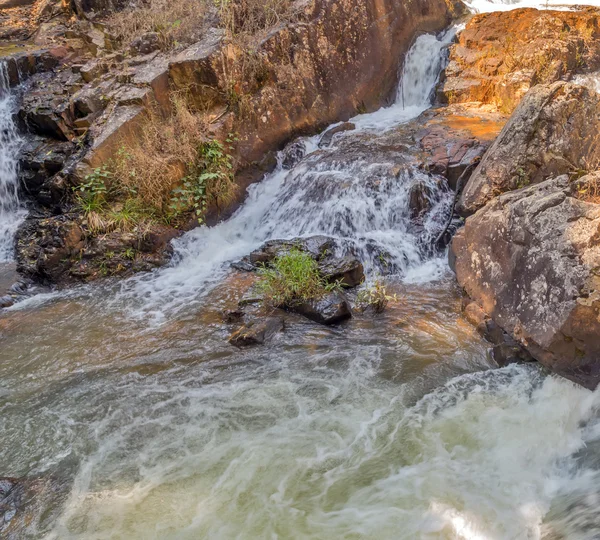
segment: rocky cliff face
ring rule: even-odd
[[[440,97],[445,101],[451,103],[476,101],[495,104],[505,112],[512,112],[529,89],[536,84],[568,80],[576,73],[594,71],[600,67],[600,31],[599,24],[600,10],[593,8],[583,8],[579,11],[553,11],[530,9],[523,9],[477,15],[471,19],[455,45],[451,48],[449,64],[445,74],[446,78],[440,90]]]
[[[486,154],[469,181],[459,201],[458,210],[462,215],[469,215],[481,208],[494,197],[511,190],[522,188],[562,174],[597,169],[600,165],[600,137],[597,127],[600,121],[600,95],[585,87],[569,83],[559,82],[550,85],[538,85],[530,91],[519,105],[500,135]]]

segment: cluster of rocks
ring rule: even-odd
[[[292,250],[298,250],[307,254],[317,262],[320,276],[326,283],[337,284],[344,289],[353,289],[362,284],[365,278],[363,265],[357,257],[351,254],[339,255],[339,247],[333,239],[323,236],[315,236],[288,240],[275,240],[269,241],[246,257],[231,265],[235,270],[253,272],[271,265],[276,258],[284,256]],[[263,297],[251,288],[240,301],[237,309],[227,313],[225,318],[229,322],[244,322],[231,336],[229,341],[235,346],[245,346],[263,343],[273,335],[284,328],[284,318],[270,310],[265,311]],[[335,289],[319,298],[277,306],[279,309],[299,314],[314,322],[325,325],[333,325],[338,324],[352,317],[352,310],[350,302],[342,290]]]
[[[556,79],[570,78],[577,69],[597,68],[598,10],[588,9],[578,12],[564,13],[519,11],[474,19],[454,51],[473,62],[489,62],[489,56],[472,54],[476,40],[490,30],[487,21],[507,34],[502,40],[527,39],[523,21],[528,21],[537,28],[557,29],[559,38],[568,44],[554,43],[562,52],[560,57],[555,47],[542,47],[538,41],[536,55],[549,53],[557,69],[545,73],[547,83],[528,87],[539,81],[539,76],[526,70],[505,67],[480,78],[485,83],[521,79],[526,71],[529,78],[520,88],[527,93],[523,96],[506,85],[503,90],[518,104],[499,136],[487,151],[458,199],[457,209],[466,219],[465,225],[453,238],[450,261],[467,296],[466,315],[494,345],[494,355],[501,363],[535,359],[562,376],[593,389],[600,383],[598,273],[600,266],[600,207],[597,203],[600,161],[600,143],[597,127],[600,123],[600,96],[590,88]],[[485,96],[477,94],[477,84],[473,83],[462,95],[454,94],[453,99],[488,99],[496,90]],[[577,65],[572,65],[570,56],[585,37],[586,53]],[[451,89],[458,66],[452,63],[443,91]],[[473,80],[478,78],[465,65],[464,57],[461,69],[467,70]],[[545,31],[540,33],[539,40],[548,38]],[[527,55],[529,48],[523,47],[520,54]],[[491,47],[491,39],[482,46]]]

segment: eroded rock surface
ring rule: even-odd
[[[455,269],[459,283],[467,293],[496,324],[514,338],[536,359],[555,372],[593,390],[600,381],[600,205],[581,200],[581,194],[597,185],[600,177],[596,172],[572,183],[566,175],[497,197],[470,218],[454,238],[452,248]]]
[[[471,177],[460,199],[457,210],[465,216],[478,210],[494,197],[505,192],[541,182],[550,177],[583,170],[595,170],[600,164],[600,136],[598,130],[600,119],[600,95],[587,88],[570,83],[558,82],[550,85],[538,85],[529,92],[518,107]]]
[[[458,42],[451,47],[449,64],[445,72],[445,80],[440,90],[440,95],[445,102],[454,103],[475,101],[494,104],[505,112],[511,113],[532,86],[542,83],[548,84],[562,79],[567,81],[576,73],[594,71],[600,67],[600,11],[596,8],[582,8],[577,11],[556,11],[529,9],[521,9],[477,15],[469,21],[464,31],[459,34]]]

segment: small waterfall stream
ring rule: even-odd
[[[279,167],[263,180],[250,188],[247,200],[232,218],[212,228],[202,227],[190,232],[174,243],[176,252],[174,264],[154,274],[141,277],[123,284],[119,302],[126,298],[145,318],[151,311],[158,322],[200,300],[229,270],[229,263],[247,254],[267,240],[322,234],[338,239],[342,245],[359,253],[371,277],[381,273],[395,273],[407,279],[418,279],[423,282],[440,277],[447,267],[444,257],[432,260],[426,245],[442,228],[453,196],[447,185],[409,165],[401,150],[390,151],[382,135],[402,123],[411,120],[430,107],[432,94],[442,68],[444,49],[452,40],[457,30],[456,26],[438,37],[431,35],[420,35],[407,54],[395,102],[389,107],[351,119],[357,130],[337,135],[330,147],[320,148],[320,135],[295,141],[290,146],[304,157],[290,169],[282,165],[286,151],[281,154]],[[428,200],[429,210],[418,225],[411,221],[409,207],[411,192],[420,188]]]
[[[438,229],[452,194],[444,184],[414,168],[394,140],[395,128],[427,109],[453,30],[440,37],[420,36],[407,56],[396,104],[353,120],[357,129],[336,135],[331,145],[319,147],[319,136],[293,142],[303,157],[293,165],[284,163],[250,190],[247,201],[232,218],[214,228],[197,228],[176,242],[176,257],[171,267],[115,285],[101,285],[33,299],[0,313],[0,474],[35,479],[35,506],[11,524],[11,539],[242,539],[505,540],[592,540],[600,538],[597,508],[600,497],[600,396],[548,375],[535,364],[496,370],[486,355],[487,345],[461,317],[460,292],[446,271],[446,261],[425,248]],[[372,276],[381,271],[382,256],[397,276],[390,284],[401,298],[378,318],[357,317],[342,328],[323,328],[291,315],[284,334],[265,347],[239,351],[229,345],[221,314],[240,299],[235,281],[222,284],[234,261],[269,239],[321,233],[336,237],[343,249],[358,250]],[[18,221],[14,153],[18,143],[12,122],[10,95],[2,93],[1,166],[11,173],[1,179],[10,203],[3,212],[9,224]],[[409,218],[410,194],[416,185],[426,193],[427,211],[417,220]]]
[[[12,247],[13,237],[20,222],[24,216],[24,211],[20,208],[18,193],[18,154],[22,142],[18,133],[14,120],[15,104],[13,95],[10,88],[7,65],[0,61],[0,264],[12,260]]]

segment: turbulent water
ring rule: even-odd
[[[18,165],[18,154],[21,143],[13,117],[15,105],[13,96],[10,89],[7,67],[5,63],[0,61],[0,264],[7,262],[12,258],[12,246],[13,236],[24,214],[19,206],[17,169]]]
[[[406,58],[396,104],[377,113],[355,117],[356,131],[337,135],[330,146],[319,148],[320,136],[296,141],[294,151],[305,156],[290,169],[282,166],[250,190],[246,204],[229,220],[213,228],[200,227],[176,242],[176,259],[170,267],[120,284],[99,285],[32,299],[0,314],[0,475],[42,479],[33,509],[13,523],[14,538],[79,539],[338,539],[590,540],[599,538],[600,396],[548,375],[535,365],[494,370],[484,343],[460,315],[460,295],[442,256],[426,249],[443,224],[451,197],[448,188],[405,163],[401,150],[389,150],[384,134],[427,109],[452,31],[441,37],[420,36]],[[226,343],[230,329],[222,323],[222,310],[235,306],[246,278],[232,275],[228,265],[268,239],[319,233],[336,237],[342,248],[359,252],[371,277],[392,266],[388,287],[399,296],[381,317],[358,316],[341,328],[323,328],[290,314],[284,332],[263,348],[238,351]],[[417,183],[427,192],[429,211],[419,222],[409,219],[409,196]]]

